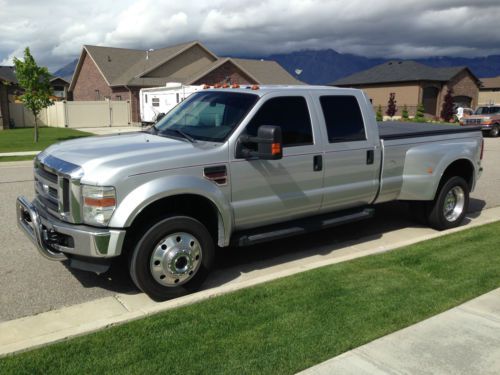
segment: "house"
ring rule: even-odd
[[[396,115],[400,115],[402,107],[406,104],[410,116],[414,115],[419,104],[423,104],[425,114],[439,118],[444,98],[450,88],[451,89],[454,103],[466,107],[475,107],[478,103],[480,80],[466,67],[435,68],[412,61],[390,61],[335,81],[331,85],[335,86],[359,88],[364,90],[370,98],[375,109],[380,105],[385,113],[390,93],[396,93],[395,98],[397,102],[398,111]]]
[[[481,78],[482,86],[481,84],[479,95],[479,104],[500,104],[500,76],[490,78]]]
[[[118,48],[84,45],[73,76],[69,90],[75,101],[116,100],[129,100],[131,104],[131,112],[132,121],[139,122],[139,92],[141,88],[164,86],[168,82],[176,82],[187,85],[228,83],[249,84],[301,84],[274,61],[255,60],[224,57],[218,57],[199,42],[195,41],[165,48],[148,51]]]
[[[10,120],[9,103],[12,102],[14,96],[18,88],[17,84],[17,80],[13,66],[0,66],[0,130],[8,129],[10,124]]]
[[[64,100],[68,99],[68,91],[70,84],[67,80],[61,77],[55,76],[50,79],[50,83],[51,87],[52,87],[54,100]]]

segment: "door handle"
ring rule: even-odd
[[[369,165],[374,163],[374,150],[367,150],[366,163],[367,164]]]
[[[323,167],[322,155],[315,155],[313,159],[313,170],[316,171],[321,171]]]

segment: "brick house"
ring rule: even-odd
[[[13,98],[16,93],[18,89],[17,80],[13,66],[0,66],[0,130],[8,129],[10,124],[10,119],[9,102],[12,102]]]
[[[128,49],[84,45],[69,88],[70,93],[75,101],[114,100],[131,100],[132,121],[139,122],[139,92],[141,88],[164,86],[168,82],[176,82],[188,85],[227,83],[252,84],[301,84],[274,61],[255,60],[224,57],[218,57],[199,42],[195,41],[170,47],[147,51]]]
[[[495,77],[481,78],[482,84],[480,88],[479,99],[479,104],[487,105],[494,104],[500,104],[500,76]]]
[[[474,108],[478,103],[480,80],[466,67],[433,68],[413,61],[390,61],[333,82],[332,86],[359,88],[364,90],[370,98],[375,110],[380,104],[385,114],[390,93],[395,93],[398,110],[396,116],[401,115],[402,106],[407,105],[410,117],[414,115],[419,104],[423,104],[425,113],[434,117],[439,117],[444,99],[449,89],[453,89],[453,99],[456,104],[466,107]]]

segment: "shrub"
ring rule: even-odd
[[[395,93],[390,93],[389,99],[388,102],[388,106],[386,112],[387,116],[393,117],[396,113],[397,112],[397,108],[396,104],[397,102],[395,99]]]
[[[444,99],[441,112],[441,117],[444,121],[449,122],[453,119],[454,114],[453,101],[453,91],[452,89],[448,89],[448,91],[444,98]]]
[[[379,105],[376,113],[376,120],[379,121],[383,121],[383,116],[382,109],[381,105]]]
[[[425,122],[424,113],[424,108],[423,104],[419,104],[417,108],[416,113],[414,119],[417,122]]]
[[[403,107],[402,112],[402,116],[403,120],[407,120],[409,119],[409,115],[407,106],[406,103]]]

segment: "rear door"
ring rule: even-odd
[[[281,127],[283,136],[283,158],[279,160],[251,160],[234,158],[236,148],[232,145],[232,159],[230,163],[232,200],[232,204],[236,229],[240,229],[287,221],[291,219],[317,213],[320,207],[322,196],[323,171],[314,162],[321,153],[320,136],[313,124],[317,121],[315,111],[311,109],[312,101],[306,90],[301,90],[299,95],[268,94],[261,101],[243,132],[249,135],[255,136],[260,125],[273,125]]]
[[[361,91],[347,90],[326,90],[314,92],[316,106],[320,123],[324,132],[323,140],[325,177],[324,182],[324,195],[321,210],[323,212],[366,205],[373,202],[378,189],[381,152],[379,145],[378,131],[369,102]]]

